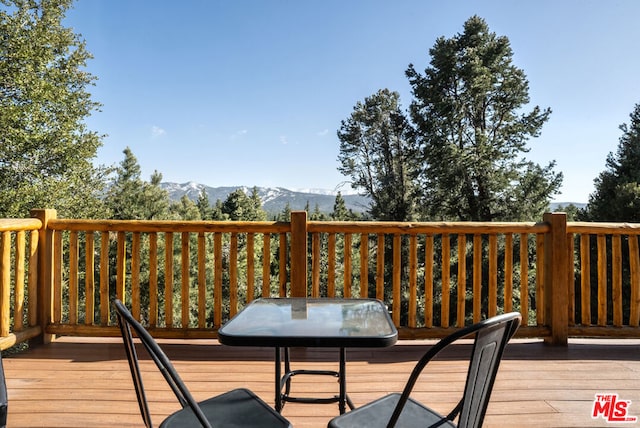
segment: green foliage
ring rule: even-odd
[[[557,206],[554,210],[554,212],[565,212],[567,215],[567,220],[570,221],[576,221],[578,218],[580,214],[580,209],[575,205],[571,203],[567,205],[566,206],[562,205]]]
[[[589,221],[640,222],[640,103],[636,105],[630,116],[630,124],[621,124],[620,129],[623,133],[619,140],[618,148],[616,153],[609,153],[606,160],[606,170],[600,173],[594,181],[596,191],[590,195],[588,205],[582,215],[583,219]]]
[[[242,189],[238,189],[231,193],[223,203],[221,209],[222,212],[228,220],[237,221],[262,221],[266,219],[266,214],[261,206],[261,201],[256,187],[254,187],[250,196],[247,195]]]
[[[346,207],[345,201],[340,192],[339,191],[335,198],[333,212],[331,216],[333,220],[343,221],[348,219],[349,213]]]
[[[0,217],[23,217],[28,215],[30,210],[37,207],[56,208],[62,217],[92,217],[102,215],[99,199],[103,188],[104,171],[95,168],[92,163],[102,143],[98,134],[87,129],[84,121],[100,104],[93,101],[87,89],[96,79],[83,69],[92,55],[86,50],[84,41],[61,23],[73,0],[43,0],[39,1],[1,0],[0,11],[0,121]]]
[[[176,220],[195,221],[202,220],[201,215],[199,208],[196,203],[189,199],[187,195],[183,195],[180,201],[171,204],[170,209],[171,214],[171,218]]]
[[[425,192],[423,196],[425,217],[469,221],[515,221],[540,216],[547,207],[549,198],[558,191],[563,174],[553,172],[554,162],[543,168],[520,157],[529,150],[526,142],[532,137],[536,137],[551,113],[550,109],[542,110],[537,106],[527,113],[520,113],[529,100],[527,79],[523,71],[512,64],[512,52],[508,39],[491,32],[483,19],[473,16],[464,25],[464,31],[450,39],[440,37],[430,51],[431,59],[430,66],[421,75],[411,64],[406,72],[413,90],[414,99],[410,107],[411,117],[416,126],[423,157],[420,181]]]
[[[169,202],[168,193],[160,187],[162,175],[156,171],[151,178],[151,182],[144,181],[141,177],[141,170],[136,158],[128,146],[123,152],[125,157],[116,170],[116,174],[110,186],[105,199],[105,203],[110,212],[110,219],[141,220],[166,219],[168,215]]]
[[[204,188],[203,188],[200,193],[197,200],[196,205],[198,209],[200,214],[200,218],[203,220],[214,220],[214,207],[212,207],[209,201],[208,195]]]
[[[341,165],[339,171],[352,179],[352,187],[364,190],[372,199],[371,215],[375,218],[381,220],[410,221],[415,217],[416,208],[414,203],[416,194],[415,167],[416,147],[411,125],[400,108],[398,93],[384,89],[356,104],[350,118],[343,122],[337,136],[341,140],[339,159]]]

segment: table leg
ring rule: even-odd
[[[275,410],[279,413],[281,412],[282,408],[281,382],[281,350],[278,346],[275,349]]]
[[[290,392],[291,384],[291,377],[289,374],[291,373],[290,358],[290,348],[286,347],[284,349],[284,374],[287,378],[286,379],[285,396],[289,396]],[[281,384],[280,388],[282,391],[282,386]]]
[[[339,369],[340,373],[339,382],[339,408],[340,414],[344,414],[346,410],[346,402],[347,398],[346,393],[346,348],[340,348],[340,356]]]

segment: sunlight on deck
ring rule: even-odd
[[[640,340],[602,340],[572,339],[568,347],[551,347],[538,340],[516,339],[509,344],[499,372],[485,422],[485,427],[521,426],[560,427],[612,426],[602,417],[592,420],[593,401],[597,393],[617,393],[620,399],[631,401],[628,414],[640,417]],[[143,426],[120,338],[60,338],[56,342],[15,355],[7,355],[4,360],[9,392],[9,427],[34,427],[47,426],[64,427]],[[160,340],[162,346],[197,399],[201,399],[241,386],[249,387],[269,403],[273,405],[273,350],[269,348],[243,348],[220,345],[216,340]],[[401,390],[416,360],[433,341],[400,341],[396,346],[384,349],[352,349],[347,352],[347,391],[357,407],[389,392]],[[466,374],[464,357],[470,346],[457,345],[426,372],[416,388],[414,397],[443,412],[447,411],[458,399]],[[156,423],[178,407],[166,384],[150,361],[144,360],[141,367],[149,376],[146,383],[150,405]],[[297,427],[324,427],[329,419],[337,414],[337,405],[287,403],[282,413]],[[336,369],[338,353],[336,349],[293,349],[294,368]],[[337,389],[336,381],[301,377],[295,379],[293,390],[302,394],[308,392],[334,394]]]

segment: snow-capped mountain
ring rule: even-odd
[[[283,211],[288,203],[291,210],[304,210],[307,204],[312,212],[317,207],[322,213],[332,213],[337,192],[324,189],[305,189],[291,190],[284,188],[257,187],[258,193],[263,205],[263,209],[270,214],[277,214]],[[181,183],[163,182],[160,186],[168,191],[171,200],[179,200],[184,194],[192,200],[196,201],[202,189],[206,191],[211,204],[215,204],[217,200],[225,201],[230,193],[241,188],[247,195],[251,194],[253,187],[243,186],[212,187],[193,182]],[[369,198],[348,192],[341,192],[347,208],[360,213],[367,211],[370,204]],[[554,211],[562,207],[566,207],[571,204],[579,208],[584,208],[586,204],[582,203],[562,202],[552,202],[549,210]]]
[[[279,187],[277,188],[257,187],[258,194],[262,202],[264,210],[269,213],[276,213],[282,212],[288,203],[291,210],[303,210],[308,205],[311,211],[315,210],[317,205],[319,211],[326,213],[332,212],[337,192],[328,190],[320,189],[291,190]],[[247,195],[251,194],[254,187],[242,186],[213,187],[193,182],[181,183],[163,182],[160,186],[168,192],[171,200],[178,200],[185,195],[191,200],[196,201],[202,190],[206,191],[211,205],[218,200],[225,201],[228,195],[238,189],[242,189]],[[357,212],[363,212],[367,210],[370,203],[368,198],[360,195],[342,193],[347,208]]]

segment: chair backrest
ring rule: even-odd
[[[409,379],[388,426],[394,426],[420,374],[429,361],[444,349],[458,340],[469,337],[475,337],[470,358],[466,382],[462,398],[456,407],[447,415],[447,419],[452,420],[459,415],[458,428],[474,428],[481,427],[484,419],[495,379],[505,347],[520,325],[521,315],[516,312],[506,314],[496,316],[460,330],[444,338],[431,348],[416,365]]]
[[[490,319],[483,323],[477,331],[467,377],[458,425],[461,428],[481,427],[484,419],[492,390],[505,347],[518,328],[521,320],[520,313],[512,313]]]
[[[204,428],[210,428],[211,426],[195,400],[186,387],[168,358],[150,334],[131,314],[120,300],[114,300],[114,306],[116,310],[118,322],[122,335],[126,353],[130,368],[142,417],[146,426],[152,428],[151,417],[147,402],[136,350],[132,334],[133,330],[173,391],[183,408],[189,406]]]
[[[2,362],[2,358],[0,353],[0,428],[4,428],[6,425],[8,408],[8,404],[7,391],[4,372]]]

